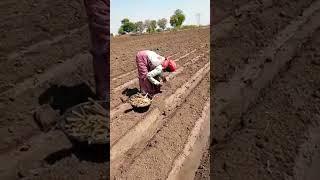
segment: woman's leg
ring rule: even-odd
[[[109,49],[109,39],[110,35],[108,27],[109,27],[109,18],[108,14],[110,5],[108,0],[84,0],[88,17],[90,33],[91,35],[91,42],[92,44],[91,53],[93,57],[93,67],[95,76],[96,88],[96,93],[99,99],[106,100],[109,93],[110,83],[109,81],[110,77],[110,72]]]
[[[139,83],[140,87],[140,91],[143,93],[147,93],[151,95],[153,95],[153,87],[149,80],[147,79],[148,67],[148,61],[146,56],[143,52],[139,52],[136,57],[136,61],[138,70]]]

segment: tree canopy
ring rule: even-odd
[[[137,28],[135,23],[131,22],[130,21],[128,18],[124,18],[121,22],[122,23],[121,27],[120,27],[118,32],[119,34],[123,34],[136,31]]]
[[[147,28],[147,32],[150,33],[151,33],[155,32],[157,25],[157,21],[155,20],[145,20],[145,27]]]
[[[141,21],[139,21],[135,23],[136,29],[137,32],[142,33],[144,31],[145,27],[144,23]]]
[[[185,20],[185,16],[182,10],[179,9],[178,8],[170,18],[170,22],[171,26],[173,26],[175,28],[180,28],[183,23]]]
[[[125,31],[124,31],[122,26],[121,26],[118,31],[118,34],[122,35],[125,34]]]
[[[155,20],[151,20],[150,29],[151,27],[151,32],[155,32],[155,31],[157,27],[157,21]]]
[[[121,20],[121,25],[118,31],[118,34],[122,35],[127,33],[134,32],[143,33],[145,29],[148,33],[159,32],[163,31],[167,29],[168,20],[165,18],[158,19],[157,21],[148,19],[144,21],[131,22],[128,18],[125,18]],[[182,28],[182,25],[186,18],[184,13],[181,9],[177,9],[171,17],[169,22],[173,29]]]
[[[159,27],[163,30],[165,30],[166,29],[167,19],[163,18],[161,19],[159,19],[157,23]]]

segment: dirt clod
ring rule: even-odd
[[[10,128],[8,128],[8,132],[11,133],[13,133],[13,130]]]
[[[24,178],[26,175],[25,176],[24,172],[20,171],[19,170],[17,174],[18,178]]]
[[[42,69],[38,69],[35,71],[39,74],[43,73],[43,70]]]
[[[314,65],[320,66],[320,61],[314,60],[313,60],[310,62]]]
[[[30,149],[30,145],[26,144],[22,146],[19,150],[22,152],[28,151]]]
[[[265,62],[268,63],[272,62],[272,59],[270,58],[266,58]]]
[[[264,146],[262,142],[258,141],[257,140],[256,145],[257,147],[261,149],[265,147]]]
[[[280,17],[286,17],[288,15],[283,11],[282,10],[279,14]]]
[[[35,118],[35,120],[42,130],[46,132],[50,130],[57,121],[58,115],[58,113],[54,110],[53,110],[49,104],[44,104],[46,105],[43,105],[37,109],[34,116]]]
[[[239,18],[240,17],[242,16],[242,11],[241,13],[240,9],[236,8],[234,11],[235,17]]]

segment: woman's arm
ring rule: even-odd
[[[160,82],[153,77],[160,75],[161,75],[162,71],[162,65],[157,66],[155,69],[151,70],[153,71],[148,72],[147,77],[148,79],[151,83],[156,85],[160,85]]]

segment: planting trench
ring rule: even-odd
[[[67,84],[67,79],[82,79],[82,81],[72,82],[70,86],[83,83],[85,84],[79,85],[85,89],[83,93],[91,95],[91,91],[93,91],[94,84],[92,80],[93,78],[91,67],[86,65],[90,63],[91,59],[90,55],[86,54],[81,54],[73,57],[65,62],[52,67],[43,73],[26,79],[22,82],[17,84],[13,87],[1,93],[2,105],[0,108],[4,108],[4,112],[8,112],[3,115],[3,118],[9,117],[6,114],[10,115],[15,108],[11,108],[18,102],[16,102],[21,100],[22,104],[30,104],[27,99],[32,99],[37,94],[41,94],[46,89],[50,89],[50,86],[54,86],[54,84],[61,84],[59,85]],[[26,116],[30,116],[30,111],[34,111],[35,107],[30,106],[21,111],[16,109],[15,112],[19,112],[19,116],[25,116],[25,111],[29,111]],[[35,98],[31,101],[36,105],[38,105]],[[59,94],[59,88],[52,87],[52,89],[56,89]],[[33,126],[29,128],[34,129],[34,124]],[[65,81],[62,79],[68,77]],[[55,93],[55,90],[52,90],[52,93]],[[61,91],[63,92],[63,88],[61,87]],[[19,118],[13,116],[14,119]],[[68,89],[66,86],[66,92]],[[82,96],[79,93],[78,96]],[[12,120],[11,116],[9,120]],[[71,86],[69,89],[72,90]],[[20,108],[23,109],[23,107]]]
[[[196,121],[186,143],[185,143],[183,151],[177,156],[173,164],[170,172],[167,179],[177,180],[180,179],[185,179],[183,180],[191,179],[189,180],[196,178],[196,172],[201,162],[201,158],[206,150],[208,149],[209,142],[210,126],[210,101],[207,101],[203,109],[201,117]]]
[[[314,1],[309,7],[305,9],[301,16],[292,21],[275,36],[270,44],[260,50],[258,54],[253,54],[248,63],[249,63],[225,83],[218,83],[215,88],[216,92],[214,119],[211,132],[215,132],[212,136],[212,149],[214,164],[211,164],[211,177],[219,179],[242,179],[244,176],[247,179],[272,179],[295,178],[292,168],[293,164],[292,161],[293,153],[288,153],[293,151],[295,140],[288,136],[288,134],[301,134],[301,131],[296,128],[290,129],[291,124],[275,126],[271,125],[270,121],[280,123],[286,123],[286,119],[295,125],[296,119],[290,110],[296,109],[287,104],[290,99],[296,103],[302,103],[297,94],[290,94],[289,87],[287,92],[282,88],[275,90],[267,88],[269,83],[272,82],[271,86],[280,79],[287,74],[287,70],[292,68],[292,62],[299,54],[299,48],[304,47],[303,43],[319,26],[319,1]],[[270,126],[275,127],[278,131],[272,130],[269,135],[264,134],[270,129]],[[288,84],[294,89],[299,89],[297,84]],[[300,72],[297,69],[293,69],[292,74]],[[270,99],[273,105],[266,105]],[[275,140],[270,140],[269,136],[274,136]],[[280,84],[288,83],[290,78]],[[248,114],[252,114],[256,114],[249,118]],[[273,108],[276,112],[269,112]],[[203,159],[203,163],[206,163],[207,159]],[[267,96],[269,100],[263,101]],[[284,101],[281,105],[280,98]],[[291,82],[295,81],[291,76]],[[282,151],[279,149],[280,147],[285,149]],[[283,72],[278,76],[279,71]],[[260,114],[265,111],[265,115]],[[285,111],[285,115],[280,113]],[[301,68],[305,66],[300,64]],[[297,78],[301,75],[295,75]],[[305,111],[309,111],[307,107]],[[310,90],[315,89],[310,87]],[[284,95],[282,91],[286,92]]]
[[[253,56],[253,61],[247,65],[242,70],[237,72],[229,82],[217,84],[215,88],[216,95],[214,116],[216,120],[214,123],[215,133],[214,135],[215,141],[221,140],[228,136],[229,131],[233,131],[233,128],[239,124],[239,118],[242,112],[245,112],[249,105],[255,101],[259,94],[259,91],[264,88],[294,55],[296,47],[298,47],[304,42],[306,37],[316,29],[319,25],[317,19],[319,16],[318,10],[320,6],[320,2],[317,1],[304,11],[303,16],[293,21],[285,28],[273,38],[273,41],[270,45],[263,49]],[[225,118],[230,119],[227,122]],[[230,120],[234,118],[234,122]]]
[[[276,1],[265,0],[260,3],[257,1],[252,1],[249,3],[240,7],[239,9],[241,16],[238,17],[232,16],[225,19],[220,23],[212,28],[213,32],[211,34],[213,42],[212,43],[212,48],[216,51],[212,55],[215,60],[215,76],[214,78],[215,82],[225,82],[232,78],[235,73],[243,68],[246,64],[250,63],[254,59],[250,56],[253,52],[257,52],[266,47],[272,40],[275,34],[279,32],[289,23],[301,14],[301,10],[309,6],[312,1],[297,1],[289,3],[282,1]]]
[[[129,129],[138,122],[139,122],[141,118],[146,114],[144,113],[137,113],[130,111],[131,107],[127,102],[126,104],[122,104],[119,108],[115,110],[111,109],[111,119],[110,126],[112,130],[111,135],[111,144],[121,136]],[[198,62],[198,66],[189,67],[185,67],[179,74],[171,74],[172,76],[166,84],[162,89],[163,93],[154,99],[154,104],[150,108],[159,106],[165,97],[167,97],[172,94],[195,74],[199,70],[208,62],[208,55],[203,56],[205,57],[199,58]]]
[[[45,71],[42,68],[55,64],[59,61],[72,56],[88,48],[88,35],[86,25],[86,16],[82,2],[76,1],[70,1],[65,3],[59,0],[54,2],[44,1],[39,2],[23,1],[14,1],[10,4],[6,4],[1,7],[1,30],[0,57],[0,65],[7,68],[1,68],[0,73],[0,84],[1,90],[9,88],[13,86],[24,78],[31,75],[37,71]]]
[[[319,170],[315,168],[319,162],[318,158],[319,152],[319,143],[318,139],[319,123],[319,109],[320,105],[319,96],[320,72],[319,63],[319,48],[320,38],[319,33],[320,31],[319,26],[315,31],[308,36],[303,44],[294,49],[294,56],[288,57],[289,60],[285,67],[281,70],[269,86],[262,90],[261,95],[242,115],[242,125],[236,130],[232,132],[228,141],[216,144],[213,149],[214,153],[213,169],[212,177],[218,179],[242,179],[244,176],[247,179],[311,179],[319,176]],[[320,12],[317,12],[317,18],[314,17],[313,25],[318,17]]]
[[[203,69],[198,71],[192,79],[180,88],[176,90],[176,92],[166,99],[164,104],[161,108],[160,106],[154,109],[150,112],[151,116],[148,116],[132,129],[112,147],[111,152],[111,172],[113,177],[117,172],[118,167],[121,167],[120,171],[123,173],[125,171],[131,171],[129,170],[136,166],[128,166],[130,162],[135,156],[139,155],[141,151],[145,152],[144,147],[149,140],[156,133],[157,135],[164,128],[168,126],[164,125],[162,129],[162,125],[166,122],[171,122],[173,117],[177,112],[176,108],[180,109],[180,106],[184,106],[189,99],[194,96],[198,96],[203,97],[198,93],[203,91],[204,95],[207,99],[209,96],[209,83],[208,76],[204,75],[208,73],[208,69],[209,63]],[[161,115],[161,109],[165,110],[166,112],[165,116]],[[170,125],[171,128],[176,128],[180,125]],[[202,104],[199,104],[198,109],[202,110]],[[189,118],[195,121],[197,117],[192,117]],[[132,143],[131,150],[129,146],[128,148],[128,143]],[[196,85],[201,81],[200,85]],[[185,128],[181,127],[181,131]],[[181,117],[176,118],[181,120]],[[145,177],[152,178],[148,176],[143,176]],[[162,120],[163,118],[168,120]],[[186,128],[190,130],[192,128]],[[172,137],[172,140],[176,139]],[[172,123],[176,124],[177,122]],[[191,95],[187,94],[191,93]],[[202,80],[200,79],[205,78]],[[193,99],[196,100],[197,98]],[[194,107],[193,105],[190,106]]]
[[[212,138],[211,145],[222,144],[229,139],[233,139],[229,135],[240,127],[242,117],[238,114],[245,110],[247,105],[255,102],[255,97],[259,97],[257,86],[265,87],[272,78],[281,68],[281,62],[288,61],[294,54],[295,48],[300,46],[307,36],[314,31],[317,26],[316,17],[312,17],[312,22],[304,23],[316,11],[318,2],[314,1],[297,1],[288,3],[283,1],[264,1],[260,5],[256,2],[257,9],[252,8],[249,3],[240,7],[239,17],[234,16],[226,19],[220,23],[222,26],[217,25],[213,30],[216,33],[211,33],[213,41],[212,46],[216,51],[212,55],[215,66],[213,76],[216,85],[215,89],[220,86],[221,91],[217,92],[216,97],[221,97],[223,91],[227,98],[223,98],[221,102],[216,102],[214,106],[226,104],[224,111],[220,109],[213,114],[218,121],[213,121],[211,129],[213,133]],[[230,178],[227,172],[221,176],[212,175],[209,163],[210,159],[209,150],[204,153],[201,164],[197,172],[196,179],[208,179],[210,174],[215,178]],[[217,119],[218,112],[222,112],[221,116],[225,115],[228,117],[221,117],[221,120]],[[256,67],[252,69],[248,68],[247,64],[256,64]],[[268,63],[271,54],[271,63],[263,64],[258,63],[266,60]],[[247,76],[261,77],[254,80],[250,78],[241,78]],[[285,30],[286,26],[297,20],[293,25]],[[233,155],[229,155],[224,159],[227,161]],[[229,81],[233,81],[234,86],[229,86]],[[242,97],[244,92],[245,97],[241,100],[235,97]],[[218,146],[212,153],[220,150]],[[218,163],[223,167],[224,161]],[[248,73],[241,75],[246,69]],[[309,11],[303,12],[304,9],[308,9],[309,6]],[[243,85],[244,88],[236,89]],[[227,91],[234,88],[233,92]],[[277,36],[282,33],[283,37]],[[233,103],[230,102],[234,96]],[[227,57],[232,54],[232,58]],[[218,0],[215,4],[219,4]],[[232,97],[232,93],[236,94]],[[211,170],[215,168],[211,166]],[[231,24],[234,28],[232,29]]]
[[[45,88],[52,86],[48,83],[47,85],[46,82],[46,78],[40,78],[40,80],[39,84],[37,80],[34,80],[35,84],[43,87],[36,89],[38,90],[30,91],[28,92],[32,94],[34,93],[41,92],[42,89],[47,89]],[[88,79],[88,85],[89,83],[92,89],[93,85],[92,81],[90,81],[90,77],[91,79],[92,77],[91,73],[90,76],[86,77],[82,77],[80,72],[79,75],[77,79],[78,79],[78,83],[83,82],[80,80],[87,79]],[[15,99],[19,99],[17,103],[17,100],[14,101],[16,102],[11,104],[19,103],[19,100],[22,99],[21,102],[25,102],[22,100],[24,100],[27,98],[23,96],[27,96],[30,94],[26,93],[26,94],[20,95],[16,97],[13,98]],[[89,63],[90,59],[84,61],[80,61],[84,63],[84,64],[88,63],[89,65],[90,61]],[[70,83],[72,81],[70,78],[70,81],[64,81],[66,85]],[[35,129],[36,126],[32,125],[32,126],[30,129],[30,130]],[[32,82],[30,78],[30,85],[29,87],[31,88],[32,87],[31,82]],[[34,110],[34,107],[30,107],[31,110]],[[24,125],[26,124],[21,124],[21,128]],[[42,76],[40,77],[46,77],[46,75]],[[21,87],[23,87],[23,84],[21,84]],[[25,91],[19,91],[21,93]],[[25,106],[26,108],[28,104],[26,104]],[[23,114],[23,112],[21,116],[25,115]],[[34,102],[35,104],[38,102]],[[20,109],[24,109],[23,107]],[[13,106],[12,104],[11,108]],[[72,74],[74,73],[69,73]],[[33,98],[28,98],[31,99]],[[53,70],[52,72],[54,72]],[[63,75],[65,75],[64,73]],[[74,84],[76,84],[75,82]],[[5,103],[7,103],[6,101]],[[12,131],[11,129],[10,131]],[[45,83],[42,83],[43,82]],[[44,84],[46,85],[43,85]]]
[[[0,108],[3,113],[1,120],[1,126],[0,133],[3,138],[0,143],[0,148],[1,152],[6,152],[11,148],[16,148],[16,145],[24,143],[31,137],[43,139],[43,135],[33,121],[32,112],[39,106],[38,95],[43,93],[47,89],[51,89],[44,97],[44,103],[49,103],[58,110],[64,111],[67,107],[85,100],[86,96],[91,96],[94,87],[91,67],[87,67],[91,60],[88,54],[76,56],[76,54],[88,48],[85,38],[76,38],[79,37],[87,37],[85,27],[78,32],[74,26],[80,26],[84,24],[77,21],[69,29],[75,29],[74,34],[71,34],[72,38],[63,38],[65,41],[55,41],[54,39],[52,44],[44,42],[34,49],[30,46],[29,50],[18,53],[6,51],[9,49],[0,49],[0,54],[4,54],[12,60],[1,60],[1,63],[12,66],[16,66],[16,60],[18,67],[14,70],[3,70],[4,73],[13,73],[22,69],[19,66],[21,54],[34,63],[46,59],[42,52],[49,50],[49,54],[62,54],[59,58],[50,58],[47,62],[32,70],[33,72],[39,70],[40,74],[30,78],[31,71],[22,72],[19,76],[12,76],[6,81],[1,82],[1,92],[7,91],[1,95],[1,99]],[[247,4],[240,8],[241,18],[233,17],[227,18],[213,28],[214,33],[211,34],[215,40],[212,45],[216,53],[213,53],[217,70],[215,80],[222,82],[227,82],[248,64],[257,59],[255,53],[251,58],[247,55],[265,48],[273,39],[274,35],[281,31],[289,22],[293,18],[298,17],[302,8],[312,1],[298,1],[287,3],[283,1],[260,3],[250,1],[252,4]],[[134,57],[137,50],[148,47],[161,53],[182,52],[182,49],[192,50],[194,46],[198,46],[201,40],[209,36],[203,35],[197,43],[188,45],[180,45],[189,42],[191,38],[184,41],[172,41],[179,45],[166,48],[168,44],[164,43],[164,48],[159,48],[151,43],[145,43],[145,41],[155,42],[162,38],[161,34],[155,38],[151,38],[147,36],[137,37],[126,37],[113,40],[116,43],[120,43],[129,39],[134,39],[130,42],[124,43],[114,51],[118,53],[123,51],[124,47],[130,47],[127,52],[118,57],[118,62],[114,61],[114,67],[118,63],[121,67],[111,76],[115,78],[123,74],[128,69],[121,69],[125,64],[130,63],[129,69],[135,69]],[[56,171],[58,175],[66,174],[71,178],[97,177],[94,170],[98,169],[102,170],[107,164],[78,162],[78,158],[70,155],[50,165],[46,164],[41,169],[37,168],[41,165],[30,166],[37,171],[25,174],[32,179],[43,177],[54,180]],[[41,145],[35,143],[30,147],[37,147],[40,151],[32,151],[36,148],[31,148],[30,155],[30,160],[38,159],[40,161],[49,154],[62,148],[70,149],[70,145],[56,132],[52,130],[52,140],[61,139],[61,144],[50,143]],[[287,57],[292,57],[292,50],[305,35],[300,33],[301,38],[295,38],[285,45],[289,47],[284,52],[277,55],[273,62],[277,59],[287,59]],[[235,177],[232,165],[214,164],[218,166],[227,167],[223,170],[219,169],[217,174],[227,178],[229,175],[223,171],[231,172],[233,178]],[[65,98],[65,94],[73,94],[78,87],[82,88],[81,92],[78,97],[72,97],[67,105],[62,105],[60,100]],[[279,161],[273,161],[272,156],[270,161],[263,159],[265,167],[275,173],[274,177],[280,177],[274,169],[273,164]],[[25,151],[11,154],[12,159],[5,159],[1,156],[2,162],[11,162],[11,160],[16,158],[22,160],[26,155]],[[22,45],[15,45],[2,43],[1,47],[20,47],[31,44],[28,38],[32,37],[25,36]],[[220,16],[221,21],[228,13],[224,13],[227,2],[218,1],[217,3],[224,15]],[[232,145],[228,145],[228,152],[225,156],[221,155],[222,161],[236,153],[232,148]],[[57,63],[62,63],[56,67],[47,71],[45,68]],[[272,63],[266,63],[262,69],[272,69]],[[219,131],[223,134],[228,134],[229,139],[235,136],[231,132]],[[67,167],[73,166],[76,164],[81,164],[77,168],[73,168],[70,173]],[[76,44],[82,44],[74,50],[69,48],[69,40],[71,48]],[[307,153],[307,155],[301,155],[303,159],[308,159],[312,156]],[[4,163],[2,169],[17,168],[13,165],[6,168]],[[168,40],[182,32],[177,32],[172,36],[168,36]],[[122,76],[125,82],[131,74]],[[8,3],[3,2],[0,6],[6,6],[14,3]],[[66,44],[65,48],[59,49],[59,44]],[[84,172],[84,169],[88,166],[91,172]],[[65,85],[65,87],[55,87],[54,84]],[[73,56],[72,61],[64,61]],[[45,146],[53,149],[45,151]],[[247,173],[247,169],[243,168],[243,174]],[[39,37],[43,37],[48,36],[41,33]],[[240,137],[233,142],[237,141],[242,142]],[[265,17],[268,17],[268,22],[264,22]],[[54,103],[49,101],[54,96]],[[189,35],[185,30],[183,36]],[[20,3],[19,9],[25,3]],[[17,172],[13,172],[11,175],[15,176]],[[244,139],[254,137],[250,135]],[[247,1],[238,1],[241,4]],[[25,77],[30,79],[22,81]],[[38,30],[34,35],[39,35]],[[262,83],[258,86],[265,87]],[[289,175],[290,171],[284,170]],[[4,21],[2,15],[0,21]],[[238,124],[237,119],[233,123]],[[32,43],[37,42],[35,38]],[[57,62],[61,60],[66,63]],[[245,130],[239,133],[246,133]],[[41,50],[36,50],[39,46]],[[181,54],[176,54],[176,56],[181,56]],[[22,82],[15,84],[12,82]],[[170,88],[168,92],[175,88]],[[39,153],[39,157],[34,156]],[[67,10],[66,12],[75,13]],[[16,40],[11,39],[13,43]],[[227,42],[233,42],[231,45]],[[174,51],[170,49],[179,49]],[[11,32],[15,33],[20,30]],[[53,50],[49,49],[54,46]],[[15,163],[20,164],[17,160]],[[187,139],[186,135],[183,139]],[[53,148],[56,144],[57,148]],[[293,163],[289,163],[291,167]],[[260,166],[262,170],[264,166]],[[55,5],[59,3],[58,0]]]
[[[116,87],[111,89],[114,91],[118,89],[120,90],[123,86],[124,88],[125,86],[126,85],[122,85],[122,86],[121,88],[121,84],[123,84],[124,81],[126,81],[128,77],[131,78],[137,75],[137,73],[138,73],[136,69],[133,70],[118,76],[111,79],[111,84]],[[170,57],[176,61],[176,62],[180,61],[180,60],[185,58],[197,51],[199,49],[195,48],[197,49],[188,50],[182,53],[183,52],[178,52],[173,54],[173,55],[167,57]],[[200,49],[204,47],[208,47],[208,44],[204,45],[201,45]],[[179,57],[178,55],[183,55]]]
[[[157,102],[157,106],[149,112],[147,116],[143,119],[139,118],[140,120],[137,125],[132,128],[122,137],[114,143],[111,149],[111,163],[112,171],[114,171],[123,164],[124,161],[128,160],[126,152],[134,147],[137,148],[141,146],[143,147],[145,142],[149,140],[152,136],[162,125],[161,119],[164,114],[161,112],[165,112],[165,116],[168,116],[175,111],[176,107],[180,106],[181,104],[188,95],[197,85],[209,70],[209,62],[204,67],[200,69],[197,73],[182,86],[176,90],[174,94],[165,99],[163,103],[160,99]],[[113,128],[111,134],[111,143],[112,145],[113,138],[112,133],[118,133],[118,131],[113,131],[118,128]],[[111,128],[112,126],[112,120],[111,121]],[[122,120],[118,122],[123,122]],[[119,126],[122,128],[124,126]],[[127,118],[123,120],[127,120]]]
[[[111,82],[111,86],[112,92],[110,93],[119,92],[120,92],[131,85],[139,81],[137,77],[138,73],[136,69],[134,70],[129,72],[129,74],[124,74],[124,76],[121,75],[121,76],[114,78],[116,80],[112,80]],[[181,56],[174,59],[178,64],[178,65],[183,64],[184,61],[188,61],[191,58],[195,57],[199,54],[203,53],[203,50],[208,48],[203,48],[206,46],[203,46],[199,48],[201,49],[193,49],[192,51],[188,52]],[[132,78],[135,77],[137,78]],[[113,96],[112,94],[111,96]],[[195,53],[196,52],[198,53]]]
[[[241,121],[238,121],[239,113],[245,111],[251,103],[254,103],[259,94],[258,92],[267,86],[280,69],[286,65],[289,59],[294,56],[294,52],[301,44],[301,40],[304,40],[308,35],[314,31],[317,26],[316,19],[318,18],[316,14],[312,14],[317,10],[318,6],[315,2],[305,13],[301,13],[301,10],[312,1],[298,1],[296,5],[286,4],[279,2],[271,4],[269,8],[256,10],[253,14],[257,19],[245,19],[241,23],[245,24],[246,20],[252,23],[253,28],[249,31],[249,37],[245,37],[239,40],[237,45],[231,46],[231,49],[236,49],[235,53],[237,62],[232,63],[233,59],[228,60],[222,67],[222,72],[227,72],[228,76],[222,75],[217,80],[221,82],[226,82],[230,84],[220,83],[221,92],[230,93],[225,89],[233,89],[228,85],[235,86],[242,88],[244,92],[251,93],[243,95],[250,98],[237,100],[233,99],[235,101],[231,103],[233,97],[242,97],[237,93],[241,92],[236,89],[235,95],[226,100],[231,108],[230,111],[236,112],[230,115],[234,121],[224,119],[224,122],[231,122],[225,126],[222,122],[221,126],[227,127],[226,131],[222,130],[218,132],[216,138],[213,142],[218,144],[230,143],[227,141],[221,141],[219,137],[223,137],[227,139],[234,137],[233,134],[241,125]],[[230,176],[228,169],[233,173],[237,166],[231,165],[231,167],[226,163],[221,163],[220,169],[216,176],[223,179]],[[232,178],[241,177],[245,174],[249,176],[253,179],[259,178],[253,174],[261,172],[261,170],[253,169],[257,172],[249,172],[248,166],[244,166],[242,175],[236,174],[232,174]],[[256,30],[267,27],[266,34],[250,34],[252,29]],[[272,166],[269,159],[263,166],[270,174]],[[300,13],[301,15],[296,21],[292,21],[291,25],[287,26],[291,19],[295,19]],[[261,23],[262,17],[265,18],[266,16],[270,17],[267,22]],[[239,109],[237,108],[239,104],[243,104],[244,100],[246,102],[244,107]],[[311,15],[313,15],[311,22],[306,22]],[[251,52],[244,53],[251,48],[256,47]],[[257,144],[258,148],[265,147],[258,142]],[[234,33],[234,38],[238,38],[240,34]],[[216,43],[222,46],[223,39]],[[240,24],[243,32],[248,31]],[[224,157],[229,158],[233,156],[228,154]],[[235,153],[235,159],[241,155]],[[237,141],[246,143],[239,138]],[[230,42],[230,39],[225,39],[225,42]],[[262,49],[261,54],[252,52],[258,52]],[[217,61],[223,61],[219,57]],[[223,101],[220,107],[224,107]],[[271,176],[279,177],[278,174]],[[245,46],[238,45],[245,43]],[[250,57],[243,55],[250,54]],[[259,16],[255,14],[261,14],[261,18]],[[228,53],[220,53],[222,55]],[[229,70],[225,68],[231,67]],[[132,173],[135,175],[140,173]],[[243,54],[239,53],[242,50]],[[220,152],[218,147],[217,152]],[[124,168],[124,171],[129,169]],[[220,63],[214,62],[219,65]],[[221,162],[220,159],[217,163]],[[284,12],[280,12],[284,9]],[[231,63],[231,66],[227,65]],[[236,142],[232,140],[230,142]],[[250,17],[252,12],[250,12]]]
[[[128,109],[129,105],[129,104],[124,101],[128,100],[128,96],[130,96],[130,90],[132,91],[136,91],[139,89],[138,78],[135,79],[131,80],[113,89],[111,95],[112,102],[111,105],[111,110],[110,114],[112,118],[113,117],[117,114],[123,112]],[[190,66],[199,61],[200,62],[209,51],[206,52],[197,56],[195,55],[192,56],[186,59],[189,60],[183,64],[183,61],[180,66],[178,62],[178,68],[176,72],[172,73],[170,73],[167,77],[168,81],[169,81],[176,76],[180,74],[186,69],[186,70],[196,68],[191,66]],[[201,67],[200,63],[195,67]],[[170,83],[166,83],[169,84],[170,86]],[[123,104],[120,103],[122,102]]]
[[[0,70],[0,109],[1,113],[0,124],[0,133],[1,137],[0,144],[0,179],[14,179],[18,178],[31,179],[60,179],[64,176],[68,179],[86,179],[90,177],[94,179],[106,179],[108,162],[92,162],[92,159],[78,153],[66,138],[60,131],[52,130],[47,133],[43,133],[33,119],[33,115],[37,108],[44,104],[48,104],[58,113],[62,114],[67,108],[85,101],[89,97],[94,96],[94,86],[91,62],[91,58],[88,52],[90,42],[84,7],[82,1],[72,0],[66,3],[59,0],[54,2],[44,1],[40,2],[34,1],[5,1],[0,3],[1,40],[0,45],[0,65],[6,67]],[[112,57],[112,69],[119,69],[115,74],[111,74],[113,78],[135,68],[135,57],[127,58],[135,55],[138,50],[149,48],[165,55],[174,54],[173,58],[184,55],[184,51],[189,52],[205,42],[209,42],[209,29],[189,30],[179,32],[158,34],[150,36],[125,37],[111,40],[119,45],[110,51],[124,53],[119,55],[117,61]],[[129,69],[120,69],[129,63]],[[172,52],[179,52],[179,55]]]
[[[173,52],[177,52],[194,49],[194,47],[200,47],[200,44],[204,42],[210,42],[208,37],[209,33],[209,28],[201,29],[200,28],[195,30],[189,30],[164,34],[145,35],[132,37],[127,37],[111,38],[111,58],[114,62],[111,66],[111,78],[118,76],[136,68],[135,58],[136,54],[139,50],[144,50],[146,49],[153,50],[161,55],[167,56],[172,54],[168,54],[164,52],[172,53]],[[153,43],[157,41],[159,43]],[[120,41],[122,43],[117,43]]]
[[[0,65],[7,68],[2,68],[0,71],[0,77],[1,81],[0,83],[1,91],[4,91],[15,86],[29,77],[35,74],[40,74],[44,72],[48,67],[61,63],[70,58],[74,56],[87,50],[89,45],[86,43],[89,39],[86,26],[72,31],[68,34],[61,35],[53,38],[52,40],[45,40],[35,44],[23,50],[9,54],[5,60],[0,61]],[[79,44],[79,46],[73,47],[73,43]],[[47,53],[40,53],[45,52]]]
[[[37,125],[33,120],[33,114],[40,104],[49,104],[57,111],[63,113],[67,108],[82,102],[88,97],[94,96],[94,86],[93,77],[91,64],[91,58],[89,54],[85,53],[76,55],[54,66],[50,66],[41,73],[28,78],[11,88],[2,90],[0,109],[4,112],[2,118],[0,132],[3,138],[0,143],[1,155],[2,162],[9,161],[5,157],[9,152],[11,159],[10,165],[2,164],[1,166],[0,177],[7,179],[23,176],[33,179],[44,177],[50,179],[54,178],[55,173],[57,178],[62,176],[67,168],[71,166],[69,177],[80,177],[84,178],[90,176],[100,178],[106,177],[107,170],[103,168],[108,162],[100,162],[96,163],[89,160],[78,161],[87,155],[74,156],[73,154],[77,154],[77,150],[66,140],[64,136],[59,135],[59,131],[50,131],[48,135],[52,141],[60,139],[62,144],[50,144],[46,134],[42,133]],[[24,165],[22,161],[26,160],[36,162]],[[25,149],[25,146],[29,147],[26,152],[19,152],[20,148]],[[54,160],[45,161],[46,157],[54,158]],[[98,171],[102,172],[95,175],[91,174]],[[37,141],[43,144],[31,143]],[[30,52],[37,50],[30,48]],[[51,42],[47,42],[49,47]],[[88,171],[83,170],[87,167]],[[60,43],[59,40],[54,43]]]

